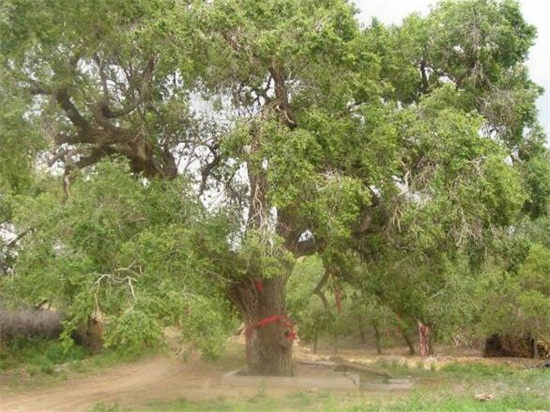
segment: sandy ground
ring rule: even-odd
[[[227,386],[222,383],[222,377],[229,371],[197,359],[185,362],[175,357],[161,356],[154,356],[129,365],[123,365],[100,372],[91,376],[71,378],[43,389],[22,391],[0,386],[0,411],[5,412],[58,411],[86,411],[101,403],[108,405],[117,404],[122,407],[132,407],[143,406],[150,402],[159,401],[167,402],[183,398],[190,401],[221,398],[248,398],[258,393],[258,386],[240,387]],[[296,390],[289,388],[273,388],[261,388],[273,397],[282,397]],[[304,365],[298,365],[298,376],[320,377],[319,371]]]
[[[167,402],[183,398],[190,401],[198,401],[206,399],[250,397],[257,393],[258,387],[231,387],[222,384],[222,378],[228,369],[193,358],[185,362],[176,356],[162,356],[158,355],[141,360],[133,364],[119,366],[82,377],[78,375],[43,389],[21,391],[0,385],[0,412],[67,411],[76,412],[89,410],[99,403],[107,405],[117,404],[122,407],[138,407],[154,401]],[[407,364],[412,367],[417,367],[421,361],[426,368],[439,368],[443,365],[452,362],[514,363],[523,368],[529,360],[522,361],[501,359],[495,360],[481,358],[477,356],[437,356],[423,361],[419,358],[393,354],[378,356],[370,352],[360,350],[340,351],[338,355],[346,360],[368,364],[382,360]],[[313,355],[303,348],[296,348],[297,376],[319,377],[320,370],[300,364],[300,360],[329,359],[330,353]],[[270,396],[278,397],[288,395],[294,389],[264,388]]]

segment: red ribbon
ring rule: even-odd
[[[262,319],[255,324],[249,327],[246,332],[247,337],[250,337],[253,331],[260,328],[268,325],[275,322],[280,322],[280,324],[288,329],[285,334],[286,338],[291,340],[295,340],[297,336],[296,332],[294,330],[294,325],[286,315],[274,315],[269,317]]]
[[[255,286],[257,290],[260,294],[263,292],[264,286],[263,282],[261,280],[257,279],[254,280]]]

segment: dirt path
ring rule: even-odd
[[[140,360],[133,364],[119,366],[84,377],[71,377],[66,381],[57,383],[48,388],[30,391],[15,390],[0,385],[0,412],[68,411],[73,412],[88,411],[98,404],[112,405],[117,404],[122,407],[134,407],[145,406],[150,402],[159,401],[168,402],[183,398],[190,401],[198,401],[220,397],[231,398],[250,397],[257,393],[257,387],[230,387],[222,385],[222,376],[229,370],[196,359],[185,362],[173,356],[156,356]],[[382,357],[367,355],[362,351],[343,351],[342,355],[347,359],[364,363],[374,363],[381,358],[391,362],[395,361],[413,366],[418,364],[419,359],[415,357],[391,356]],[[503,359],[496,361],[474,357],[442,357],[427,362],[423,367],[430,368],[433,361],[436,368],[450,362],[465,362],[503,363]],[[276,397],[286,396],[293,389],[275,388],[268,388],[269,395]],[[297,372],[298,376],[314,374],[309,376],[318,376],[319,371],[309,371],[303,366]],[[297,357],[304,359],[317,359],[322,356],[314,356],[300,351]]]
[[[66,381],[57,383],[47,388],[35,390],[19,390],[0,385],[0,412],[33,412],[37,411],[60,412],[68,411],[73,412],[88,411],[100,403],[109,406],[116,404],[122,407],[139,407],[155,401],[168,402],[183,398],[189,401],[198,401],[223,397],[228,399],[251,397],[258,393],[258,388],[254,386],[244,387],[235,387],[222,385],[222,376],[228,372],[227,367],[221,367],[196,359],[185,362],[173,356],[156,356],[140,360],[133,364],[119,366],[83,377],[71,377]],[[293,388],[263,388],[269,395],[277,398],[285,396],[294,390]],[[305,369],[300,375],[308,374]]]
[[[142,360],[134,364],[121,366],[84,378],[69,379],[46,389],[21,392],[0,387],[0,410],[4,412],[21,411],[69,411],[73,412],[89,410],[99,403],[108,405],[117,404],[130,407],[142,405],[152,401],[168,401],[184,397],[190,400],[198,400],[214,396],[219,392],[219,396],[235,395],[219,385],[222,373],[198,360],[185,363],[178,359],[158,356]]]

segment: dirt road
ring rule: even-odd
[[[73,412],[88,411],[98,404],[109,406],[116,404],[123,408],[141,407],[156,401],[168,402],[183,398],[189,401],[198,401],[222,397],[227,399],[252,397],[259,391],[257,386],[234,387],[222,384],[222,377],[229,371],[227,365],[215,365],[195,358],[185,362],[174,356],[163,356],[159,355],[141,360],[133,364],[117,366],[85,377],[73,377],[43,389],[33,390],[16,390],[0,385],[0,412],[34,412],[38,411],[59,412]],[[290,388],[262,388],[273,397],[283,397],[294,390]],[[307,375],[308,371],[304,369],[299,375]]]
[[[75,412],[88,410],[100,403],[108,405],[116,404],[127,407],[140,406],[152,401],[168,401],[183,397],[190,400],[198,400],[214,396],[218,391],[221,395],[234,395],[225,388],[221,387],[220,380],[222,373],[204,362],[196,360],[186,363],[174,358],[157,356],[142,360],[134,364],[121,366],[83,378],[70,379],[45,389],[20,392],[0,386],[0,410],[4,412],[65,411]]]
[[[227,367],[207,363],[197,358],[184,362],[175,356],[157,356],[146,358],[129,365],[123,365],[82,377],[71,377],[66,381],[57,383],[47,388],[36,390],[16,390],[0,385],[0,412],[33,412],[37,411],[60,412],[68,411],[73,412],[88,411],[100,403],[109,406],[116,404],[123,408],[141,407],[155,401],[168,402],[183,398],[189,401],[198,401],[220,397],[229,398],[251,397],[257,393],[258,387],[230,387],[222,385],[222,377],[228,371]],[[503,363],[503,360],[492,360],[475,357],[442,357],[425,361],[424,367],[437,369],[450,362]],[[364,357],[363,351],[346,351],[342,354],[348,359],[369,364],[381,359],[377,355]],[[417,367],[420,358],[399,356],[383,356],[386,361],[407,364],[411,367]],[[279,397],[287,396],[293,389],[275,388],[266,388],[270,396]],[[319,372],[309,371],[302,365],[296,373],[301,376]],[[318,356],[311,356],[298,352],[299,357],[303,359],[318,359]],[[382,397],[390,395],[386,392]]]

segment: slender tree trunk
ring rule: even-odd
[[[317,353],[318,343],[318,332],[315,332],[313,342],[313,353],[315,354]]]
[[[399,331],[402,335],[409,350],[409,355],[414,355],[416,352],[415,347],[409,334],[407,330],[408,324],[407,326],[407,322],[404,322],[402,317],[400,313],[396,313],[399,323],[397,327]]]
[[[407,346],[409,350],[409,355],[414,355],[416,351],[415,352],[415,348],[411,338],[410,338],[409,334],[406,330],[402,330],[402,334]]]
[[[381,355],[382,353],[381,342],[381,338],[379,329],[378,325],[376,321],[373,321],[372,324],[374,331],[375,335],[375,339],[376,345],[377,355]]]
[[[366,342],[366,336],[363,323],[361,318],[358,318],[359,328],[360,340],[360,344],[364,345]]]
[[[428,324],[429,330],[430,332],[428,338],[428,355],[434,355],[435,348],[435,344],[437,340],[437,337],[438,329],[435,323],[431,323],[433,324]]]
[[[267,279],[246,279],[238,283],[233,284],[229,292],[230,297],[240,310],[245,321],[246,329],[246,355],[248,374],[262,376],[292,376],[293,372],[292,365],[292,350],[294,335],[293,325],[286,316],[285,299],[285,282],[283,276]]]
[[[531,339],[532,345],[533,360],[534,359],[539,359],[540,355],[538,345],[538,340],[536,335],[532,335]]]

